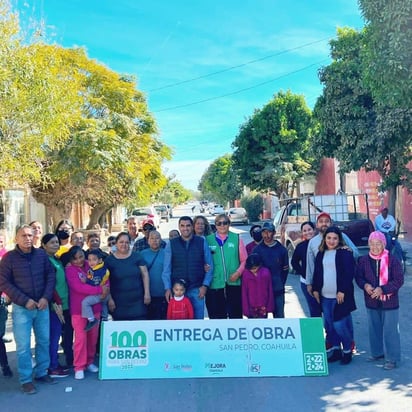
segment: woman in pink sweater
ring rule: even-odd
[[[90,295],[102,294],[103,297],[108,296],[109,290],[107,286],[92,286],[81,281],[82,277],[86,276],[89,268],[88,262],[85,259],[84,251],[78,246],[73,246],[69,251],[69,263],[65,268],[66,277],[69,288],[71,318],[75,336],[74,343],[74,361],[75,379],[84,379],[84,370],[86,369],[90,372],[98,372],[98,367],[93,363],[96,352],[96,346],[99,328],[93,328],[88,331],[84,330],[87,323],[87,319],[82,317],[81,312],[81,304],[83,299]],[[97,304],[92,307],[96,319],[100,319],[101,305]]]

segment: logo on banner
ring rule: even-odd
[[[108,349],[106,363],[109,366],[120,366],[123,368],[132,368],[135,366],[146,366],[149,362],[148,340],[145,332],[140,330],[133,332],[125,330],[126,331],[115,331],[110,335],[111,343]]]
[[[205,369],[206,369],[213,374],[219,374],[223,372],[226,368],[226,364],[224,363],[205,363]]]
[[[304,356],[304,365],[305,371],[307,374],[314,373],[326,372],[326,364],[327,364],[324,353],[305,353]]]

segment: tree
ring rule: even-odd
[[[412,109],[412,2],[403,0],[359,0],[359,5],[366,22],[366,37],[365,46],[363,50],[364,60],[363,68],[365,80],[369,87],[376,102],[390,108]]]
[[[218,158],[214,161],[211,164],[202,176],[197,189],[202,192],[203,198],[211,198],[221,203],[231,202],[240,197],[242,190],[242,185],[241,185],[237,174],[233,167],[233,160],[231,154],[227,154]]]
[[[242,206],[246,209],[248,217],[250,222],[254,222],[259,221],[261,217],[263,212],[263,198],[261,194],[253,192],[247,195],[246,195],[241,198],[241,202]]]
[[[82,99],[82,116],[71,131],[70,136],[63,146],[56,148],[43,145],[46,160],[41,163],[42,182],[31,181],[34,197],[47,206],[50,216],[56,218],[69,216],[73,202],[85,202],[93,208],[88,227],[93,227],[98,221],[101,215],[115,205],[123,203],[127,206],[135,206],[141,203],[150,203],[152,196],[167,182],[161,170],[161,162],[170,156],[170,150],[156,136],[156,125],[148,110],[143,94],[136,90],[136,83],[133,78],[123,76],[88,58],[84,51],[80,49],[67,50],[57,46],[43,45],[48,54],[60,54],[67,64],[73,67],[83,76],[78,92]]]
[[[363,52],[367,38],[364,32],[346,28],[338,30],[337,39],[330,42],[332,63],[319,71],[320,80],[324,86],[323,92],[317,101],[314,110],[314,117],[318,124],[317,132],[312,140],[312,152],[322,156],[333,157],[339,161],[341,173],[363,169],[378,171],[383,179],[382,190],[389,190],[392,211],[395,200],[395,189],[398,184],[409,185],[411,173],[406,166],[411,159],[412,119],[411,111],[393,108],[376,103],[367,82],[364,81],[362,68],[364,67]]]
[[[311,171],[312,160],[309,156],[308,150],[311,133],[311,112],[304,100],[303,96],[295,95],[288,91],[277,93],[272,100],[261,109],[255,111],[253,115],[244,124],[240,126],[240,130],[232,146],[235,150],[233,155],[234,167],[238,172],[241,183],[253,189],[262,190],[270,189],[279,193],[292,193],[298,179]]]
[[[1,146],[0,159],[0,186],[23,185],[29,180],[40,181],[39,164],[44,158],[43,147],[45,141],[50,148],[57,148],[68,138],[71,127],[78,121],[82,102],[78,93],[79,77],[77,71],[73,71],[71,66],[65,66],[59,55],[43,53],[44,50],[37,39],[25,39],[20,31],[17,15],[11,13],[8,1],[0,0],[0,142]]]
[[[158,203],[168,204],[175,205],[181,204],[187,202],[192,196],[191,192],[182,185],[179,181],[175,180],[175,176],[170,176],[172,177],[167,178],[167,182],[165,186],[155,195],[155,201]]]

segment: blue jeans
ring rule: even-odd
[[[205,299],[206,298],[199,298],[199,289],[200,288],[196,287],[195,288],[189,289],[186,291],[186,295],[189,299],[191,302],[193,308],[194,314],[194,319],[204,319]]]
[[[54,311],[50,311],[50,343],[49,348],[50,364],[49,369],[53,370],[57,369],[59,365],[58,359],[59,359],[58,353],[59,343],[62,331],[62,324]]]
[[[38,378],[46,375],[50,363],[49,350],[49,310],[28,310],[24,307],[13,304],[12,314],[14,338],[16,343],[16,349],[19,378],[21,384],[32,382],[32,377],[33,371],[31,359],[31,331],[33,328],[35,339],[35,358],[36,364],[34,368],[34,375]]]
[[[352,348],[353,334],[352,318],[350,314],[347,316],[337,321],[334,321],[334,309],[337,302],[336,298],[329,298],[321,297],[321,304],[323,313],[324,325],[326,332],[328,344],[331,344],[333,349],[340,349],[342,347],[344,352],[350,352]]]
[[[322,315],[321,311],[321,307],[314,297],[309,294],[307,290],[307,286],[304,282],[300,282],[302,291],[307,303],[309,309],[310,317],[321,317]]]
[[[283,291],[274,291],[274,318],[285,318],[284,308],[285,304],[285,292]]]
[[[386,310],[378,309],[367,309],[370,347],[372,356],[377,357],[384,355],[386,361],[396,362],[400,362],[400,355],[401,351],[400,346],[399,319],[399,309]]]

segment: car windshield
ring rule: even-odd
[[[151,210],[148,208],[140,208],[133,210],[132,215],[137,216],[147,215],[151,214]]]

